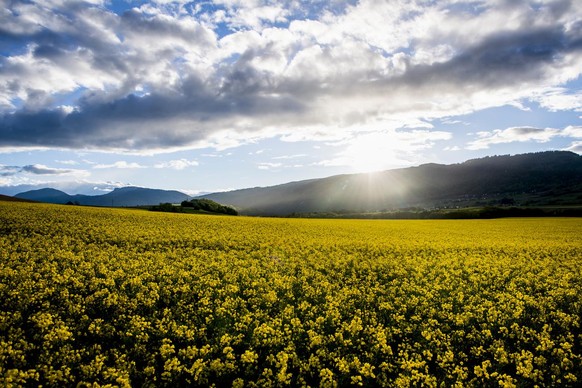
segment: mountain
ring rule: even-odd
[[[92,196],[97,195],[102,195],[111,191],[116,188],[125,186],[124,184],[117,182],[109,182],[105,183],[95,182],[73,181],[60,181],[41,184],[22,184],[11,186],[0,186],[0,194],[11,196],[28,191],[38,190],[48,187],[62,191],[71,195],[75,195],[79,194]]]
[[[17,198],[35,201],[62,204],[64,204],[70,201],[73,201],[73,197],[62,191],[50,188],[42,188],[44,189],[33,190],[17,194],[13,197]]]
[[[530,206],[582,204],[582,156],[567,151],[551,151],[529,154],[496,156],[470,160],[463,163],[450,165],[430,164],[369,174],[349,174],[295,182],[269,187],[238,190],[201,196],[226,205],[234,206],[244,214],[259,215],[287,215],[293,213],[328,212],[375,212],[414,207],[427,208],[497,205],[526,205]]]
[[[18,198],[58,204],[75,203],[82,205],[122,207],[135,206],[157,205],[161,203],[180,203],[190,198],[189,196],[178,191],[174,191],[134,187],[117,188],[106,194],[94,196],[84,195],[70,195],[59,190],[48,188],[23,192],[14,196]]]
[[[157,205],[161,203],[180,203],[189,199],[189,196],[181,192],[173,190],[168,190],[154,189],[135,187],[124,187],[115,189],[111,192],[100,196],[86,196],[87,200],[84,204],[98,206],[134,206]]]

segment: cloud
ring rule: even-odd
[[[155,164],[153,167],[157,169],[169,169],[182,170],[188,167],[198,166],[200,164],[194,160],[189,160],[182,158],[183,159],[172,160]],[[93,167],[95,169],[137,169],[148,168],[148,166],[142,165],[138,163],[134,162],[118,161],[113,163],[107,164],[94,164]]]
[[[482,109],[533,100],[549,110],[580,109],[579,95],[559,88],[582,75],[582,4],[570,0],[547,3],[484,1],[472,8],[455,1],[429,2],[379,2],[368,0],[323,2],[258,0],[251,2],[224,0],[190,5],[159,0],[117,14],[99,2],[11,2],[1,17],[0,48],[7,54],[0,58],[0,147],[13,149],[37,147],[154,153],[180,149],[210,147],[224,149],[270,137],[317,140],[343,139],[374,125],[376,133],[388,128],[405,128],[407,123],[452,117]]]
[[[95,169],[109,169],[113,168],[120,169],[135,169],[146,168],[146,167],[134,162],[129,163],[125,161],[117,161],[117,162],[110,164],[97,164],[92,167]]]
[[[445,151],[459,151],[462,149],[458,146],[448,146],[443,149]]]
[[[269,170],[278,168],[282,167],[282,163],[263,162],[262,163],[258,163],[258,169],[263,170]]]
[[[178,170],[182,170],[188,167],[192,167],[200,165],[197,161],[193,160],[181,159],[177,159],[179,160],[173,160],[157,164],[153,167],[158,168],[166,168]]]
[[[543,107],[553,112],[568,110],[582,111],[582,92],[570,92],[564,88],[549,88],[548,90],[544,91],[538,96],[533,97],[532,100],[536,101]]]
[[[292,155],[284,155],[271,158],[274,160],[284,160],[301,158],[309,156],[306,154],[294,154]]]
[[[83,175],[87,175],[87,172],[83,170],[71,169],[67,169],[51,168],[41,164],[31,164],[33,165],[16,166],[12,166],[0,165],[0,176],[6,177],[18,175],[23,173],[35,175],[76,175],[80,176]]]
[[[443,119],[442,122],[444,124],[450,125],[461,124],[467,124],[460,120]]]
[[[512,127],[505,129],[496,129],[492,131],[487,131],[477,132],[477,139],[468,143],[467,149],[472,150],[486,149],[495,144],[502,144],[516,142],[523,142],[534,141],[540,143],[548,142],[555,137],[582,138],[582,127],[578,126],[569,126],[563,129],[551,128],[521,127]]]
[[[7,166],[1,165],[0,168],[0,176],[4,177],[16,175],[18,173],[22,171],[22,168],[17,166]]]
[[[581,154],[582,154],[582,141],[574,141],[569,147],[565,148],[565,150],[575,152]]]
[[[22,171],[38,175],[55,175],[68,174],[74,171],[72,170],[62,169],[50,168],[44,165],[38,164],[33,165],[27,165],[22,167]]]
[[[55,160],[56,164],[57,163],[68,165],[77,165],[80,164],[76,161],[72,160]]]

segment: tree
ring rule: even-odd
[[[181,203],[181,207],[186,208],[190,208],[194,210],[198,210],[213,213],[233,215],[238,215],[238,212],[232,207],[223,205],[211,200],[202,198],[203,199],[193,199],[189,201],[184,201]]]

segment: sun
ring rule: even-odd
[[[380,171],[403,164],[397,159],[398,149],[398,145],[385,133],[369,133],[358,136],[350,142],[342,153],[346,163],[351,166],[354,172],[369,172]]]

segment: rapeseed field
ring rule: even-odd
[[[157,213],[133,210],[0,202],[0,386],[213,386],[221,387],[304,386],[471,387],[579,386],[582,382],[581,348],[582,276],[582,219],[519,219],[447,221],[313,220],[252,218]]]

